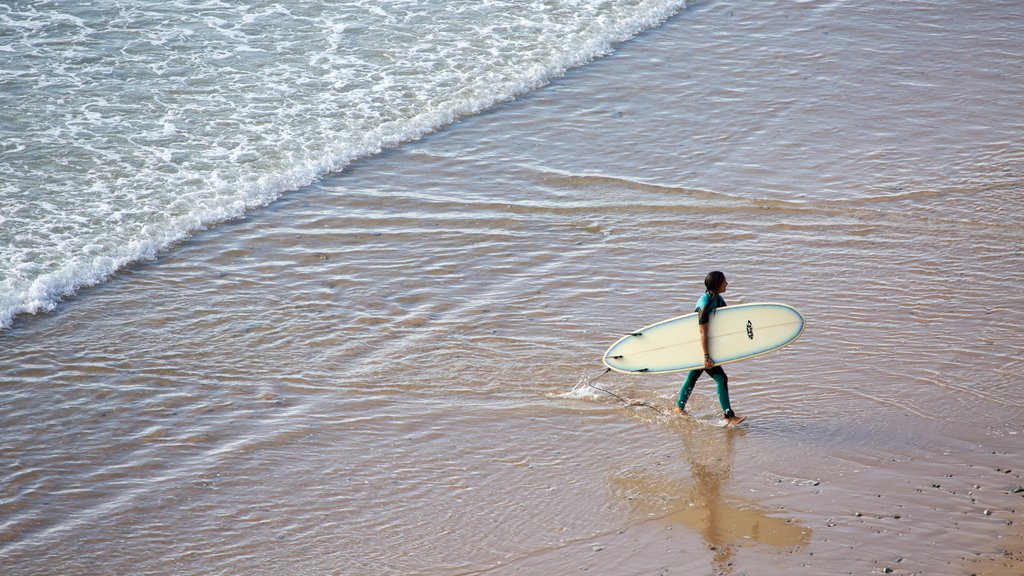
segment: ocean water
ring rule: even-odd
[[[924,0],[888,3],[839,0],[780,3],[699,2],[688,5],[593,3],[372,3],[240,8],[227,3],[87,6],[59,3],[0,8],[4,34],[3,201],[5,267],[5,330],[0,335],[0,572],[7,574],[809,574],[836,573],[1019,574],[1024,558],[1024,443],[1024,291],[1023,10],[1016,1],[960,6]],[[710,268],[727,272],[730,303],[776,300],[797,306],[808,321],[803,337],[780,352],[728,366],[733,405],[749,422],[737,431],[714,427],[719,410],[710,379],[700,380],[688,407],[693,419],[670,414],[681,377],[602,375],[601,353],[623,333],[690,309]],[[146,113],[87,105],[86,125],[8,110],[44,101],[63,119],[67,96],[174,113],[166,147],[144,126]],[[89,28],[178,39],[174,21],[193,34],[165,45],[120,43],[104,65]],[[181,67],[164,69],[193,93],[127,63],[150,50]],[[80,58],[31,60],[72,36]],[[16,87],[45,64],[52,92]],[[107,75],[128,77],[105,95],[88,95]],[[89,142],[34,156],[51,141]],[[74,89],[67,79],[88,68],[95,75]]]
[[[6,328],[15,314],[53,309],[60,298],[105,279],[130,262],[149,258],[195,231],[240,216],[351,162],[447,125],[460,116],[475,113],[537,87],[568,69],[608,52],[612,46],[680,10],[682,0],[604,2],[311,2],[293,6],[278,2],[12,2],[0,7],[0,76],[3,113],[0,133],[3,149],[0,225],[0,328]]]

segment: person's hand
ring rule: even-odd
[[[704,358],[704,366],[705,370],[709,370],[710,369],[714,366],[714,362],[710,356],[706,354]]]

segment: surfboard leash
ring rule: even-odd
[[[598,379],[611,372],[611,368],[607,368],[604,372],[586,382],[585,385],[615,397],[629,407],[646,407],[651,409],[660,414],[664,414],[661,410],[654,406],[646,402],[640,401],[631,401],[625,398],[620,395],[603,388],[594,385],[594,382]],[[581,385],[577,385],[574,390],[578,389]]]

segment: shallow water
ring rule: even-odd
[[[612,45],[658,23],[683,7],[682,0],[641,0],[521,2],[423,1],[388,4],[355,0],[286,6],[270,0],[101,4],[15,1],[0,6],[0,176],[0,330],[17,314],[52,310],[60,298],[102,281],[130,262],[147,259],[197,230],[239,216],[365,156],[412,139],[546,83],[548,79],[609,51]]]
[[[361,161],[237,220],[197,234],[150,262],[136,264],[43,315],[17,318],[1,339],[4,473],[0,487],[0,564],[6,573],[356,574],[741,573],[997,573],[1002,567],[979,564],[1019,545],[1024,423],[1021,375],[1024,371],[1024,232],[1022,124],[1020,9],[1011,2],[957,9],[938,3],[805,2],[779,7],[701,2],[601,59],[537,91],[419,140]],[[739,430],[719,430],[712,382],[701,380],[689,406],[696,420],[669,415],[681,377],[601,375],[600,353],[624,332],[688,310],[712,267],[729,274],[729,303],[775,300],[796,305],[808,320],[803,338],[781,352],[728,367],[734,406],[751,420]]]

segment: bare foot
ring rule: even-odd
[[[683,409],[677,406],[673,408],[673,412],[677,414],[685,416],[689,414]]]
[[[746,420],[747,416],[733,416],[729,418],[725,418],[720,421],[720,425],[723,427],[732,427],[737,425],[741,423]]]

